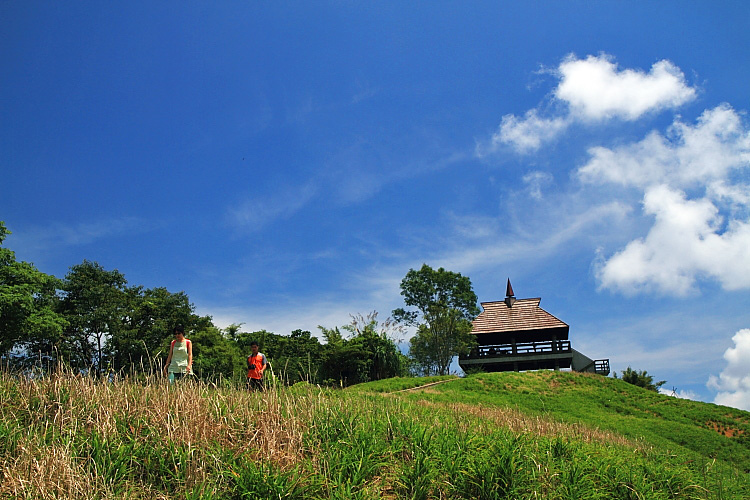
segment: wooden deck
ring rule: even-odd
[[[465,371],[477,368],[490,372],[501,371],[521,371],[545,369],[563,369],[572,368],[578,371],[594,372],[604,375],[609,375],[609,360],[591,360],[581,366],[579,358],[589,359],[572,349],[569,339],[552,341],[515,343],[509,344],[483,345],[473,349],[470,354],[459,357],[459,365]],[[575,366],[576,362],[580,365]]]

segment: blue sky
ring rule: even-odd
[[[242,322],[246,331],[265,329],[279,333],[347,324],[351,314],[379,311],[381,319],[400,306],[399,283],[408,270],[426,263],[469,275],[480,301],[502,300],[508,277],[518,297],[542,297],[541,306],[570,325],[573,346],[593,358],[610,358],[613,370],[644,369],[682,396],[750,409],[750,59],[750,3],[734,2],[100,2],[0,2],[0,217],[13,233],[5,245],[43,271],[60,277],[85,258],[123,272],[130,283],[187,292],[200,314],[210,314],[219,327]]]

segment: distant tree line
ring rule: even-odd
[[[60,278],[40,272],[33,264],[16,260],[14,252],[1,246],[9,232],[0,220],[0,354],[4,363],[19,367],[65,364],[76,370],[101,376],[106,373],[135,374],[159,370],[168,351],[172,328],[181,323],[193,343],[193,371],[201,378],[244,378],[251,341],[256,340],[270,361],[274,374],[288,383],[303,381],[333,385],[348,385],[412,373],[446,374],[452,357],[471,348],[470,320],[477,311],[477,301],[468,278],[442,269],[434,270],[425,264],[419,271],[411,270],[400,284],[406,305],[417,307],[416,311],[394,310],[394,318],[379,322],[376,312],[352,316],[349,324],[335,328],[318,327],[325,344],[309,331],[296,330],[285,336],[265,331],[243,332],[237,323],[221,330],[213,324],[211,316],[199,316],[185,292],[171,292],[162,287],[150,288],[129,285],[124,275],[116,270],[106,270],[99,263],[86,260],[71,267],[65,277]],[[410,357],[401,353],[394,339],[409,326],[416,326],[416,334],[410,341]]]

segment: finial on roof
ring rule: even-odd
[[[516,300],[514,296],[514,294],[511,283],[509,277],[507,281],[505,304],[510,308],[510,306],[511,308]]]

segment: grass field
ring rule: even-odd
[[[466,378],[392,379],[342,390],[324,389],[305,384],[275,388],[261,394],[191,382],[173,388],[156,379],[133,383],[121,380],[110,384],[71,375],[31,380],[0,374],[0,497],[28,499],[62,498],[97,499],[407,498],[650,499],[741,499],[750,491],[749,413],[718,406],[665,397],[613,379],[563,372],[478,374]],[[420,389],[425,383],[442,382]]]

